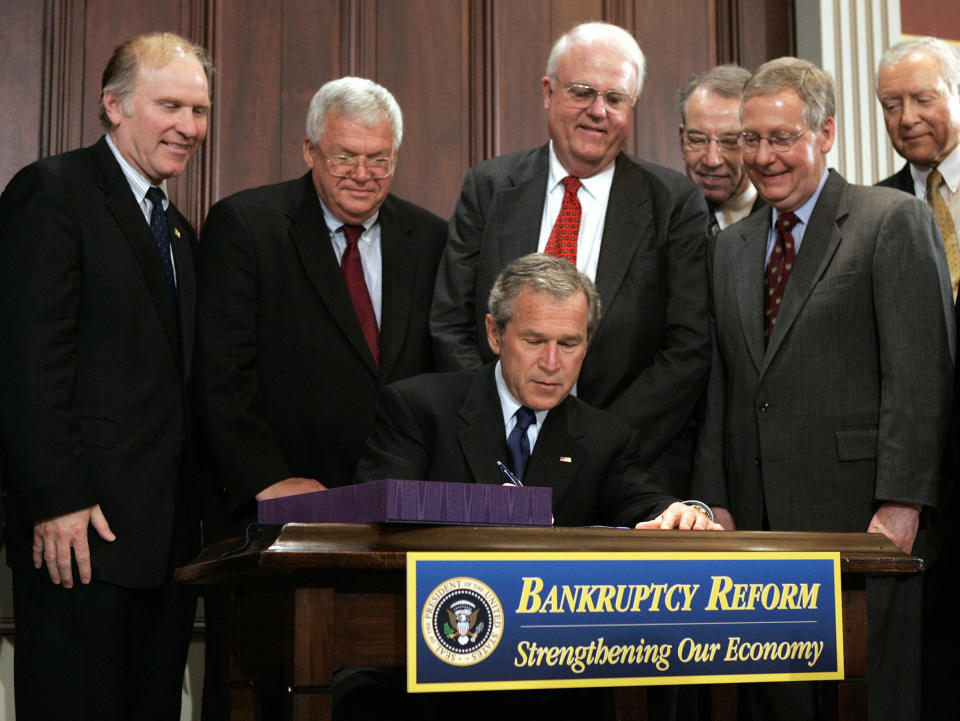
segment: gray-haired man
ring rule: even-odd
[[[744,168],[741,139],[740,104],[743,87],[750,77],[750,71],[735,65],[721,65],[694,76],[680,89],[679,98],[680,123],[679,132],[681,149],[688,177],[701,187],[711,213],[710,230],[712,235],[745,217],[762,204]]]
[[[402,137],[402,115],[390,92],[370,80],[348,77],[325,83],[311,101],[302,153],[310,171],[298,179],[242,192],[219,201],[209,212],[202,236],[198,374],[202,420],[220,482],[206,487],[205,529],[211,539],[235,530],[254,518],[254,500],[350,484],[372,421],[374,396],[382,384],[433,369],[427,319],[437,265],[445,237],[446,222],[427,211],[389,193]],[[208,676],[223,678],[217,667],[208,664]],[[223,618],[210,610],[208,625]],[[211,664],[219,661],[216,651],[207,656]]]

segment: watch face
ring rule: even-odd
[[[707,516],[710,521],[714,521],[714,517],[711,509],[703,503],[698,501],[689,500],[682,502],[686,505],[689,505],[697,510]]]

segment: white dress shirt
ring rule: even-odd
[[[576,196],[581,204],[581,219],[577,245],[577,269],[595,281],[607,207],[616,163],[612,161],[609,166],[600,172],[588,178],[581,178],[581,186]],[[565,191],[562,180],[569,175],[555,155],[552,141],[550,141],[549,152],[550,158],[546,197],[544,205],[539,239],[537,248],[538,252],[544,252],[551,232],[562,207],[562,202]]]
[[[375,314],[377,325],[381,328],[382,278],[381,228],[378,222],[379,211],[361,223],[364,228],[357,245],[361,260],[365,282]],[[346,239],[342,229],[344,222],[330,212],[318,195],[323,212],[326,224],[330,232],[331,241],[338,264],[342,263],[342,257],[347,245]]]

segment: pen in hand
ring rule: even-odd
[[[520,480],[508,467],[498,460],[497,462],[497,467],[501,474],[511,483],[519,487],[523,487],[523,484]]]

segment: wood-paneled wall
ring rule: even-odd
[[[213,201],[236,191],[297,176],[305,170],[300,150],[306,107],[314,91],[326,80],[350,73],[374,78],[395,93],[405,115],[405,138],[393,191],[442,215],[451,214],[465,170],[484,158],[540,144],[547,138],[539,79],[552,41],[575,22],[602,18],[633,31],[647,57],[647,76],[629,149],[652,161],[678,168],[676,90],[690,75],[719,62],[737,61],[749,67],[790,51],[790,8],[779,0],[437,0],[46,0],[37,2],[0,0],[0,187],[22,166],[36,158],[94,142],[101,133],[97,117],[100,74],[115,44],[135,34],[158,29],[177,31],[209,47],[215,63],[212,122],[206,145],[172,189],[175,201],[197,223]]]

